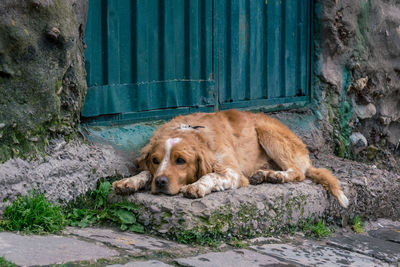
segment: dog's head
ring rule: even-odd
[[[190,184],[196,181],[202,176],[208,173],[212,172],[212,162],[209,151],[204,141],[198,133],[195,132],[191,133],[184,133],[172,135],[171,137],[166,137],[162,135],[155,135],[150,141],[142,150],[139,160],[139,165],[142,170],[149,170],[153,177],[151,187],[151,193],[163,193],[173,195],[179,193],[181,187],[185,185]]]

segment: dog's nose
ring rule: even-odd
[[[169,181],[167,177],[165,176],[158,176],[155,181],[155,183],[158,188],[162,189],[166,187]]]

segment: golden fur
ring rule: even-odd
[[[348,207],[348,200],[340,188],[337,179],[328,169],[313,168],[306,146],[296,135],[280,122],[264,114],[257,114],[235,110],[230,110],[214,113],[198,113],[185,116],[179,116],[164,125],[156,131],[150,141],[142,150],[139,159],[139,167],[142,171],[139,175],[112,183],[114,188],[119,193],[133,193],[151,182],[151,192],[174,195],[180,192],[186,197],[195,198],[203,197],[210,192],[236,188],[264,182],[278,183],[303,181],[306,176],[323,185],[325,189],[335,196],[343,207]]]

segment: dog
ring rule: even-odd
[[[180,193],[189,198],[201,198],[214,191],[220,191],[245,187],[250,184],[300,182],[307,176],[315,182],[320,184],[337,199],[341,207],[348,207],[349,201],[341,189],[336,177],[327,169],[313,167],[305,144],[295,134],[279,121],[263,113],[254,113],[236,110],[229,110],[215,113],[198,113],[176,117],[158,129],[154,134],[147,145],[141,150],[141,154],[138,159],[138,164],[141,171],[138,175],[120,180],[113,183],[113,187],[116,193],[123,194],[133,193],[149,185],[153,194],[161,193],[171,195]]]

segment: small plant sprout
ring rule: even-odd
[[[359,234],[364,233],[364,223],[359,216],[356,216],[353,220],[352,229],[353,227],[354,232],[355,232]]]

